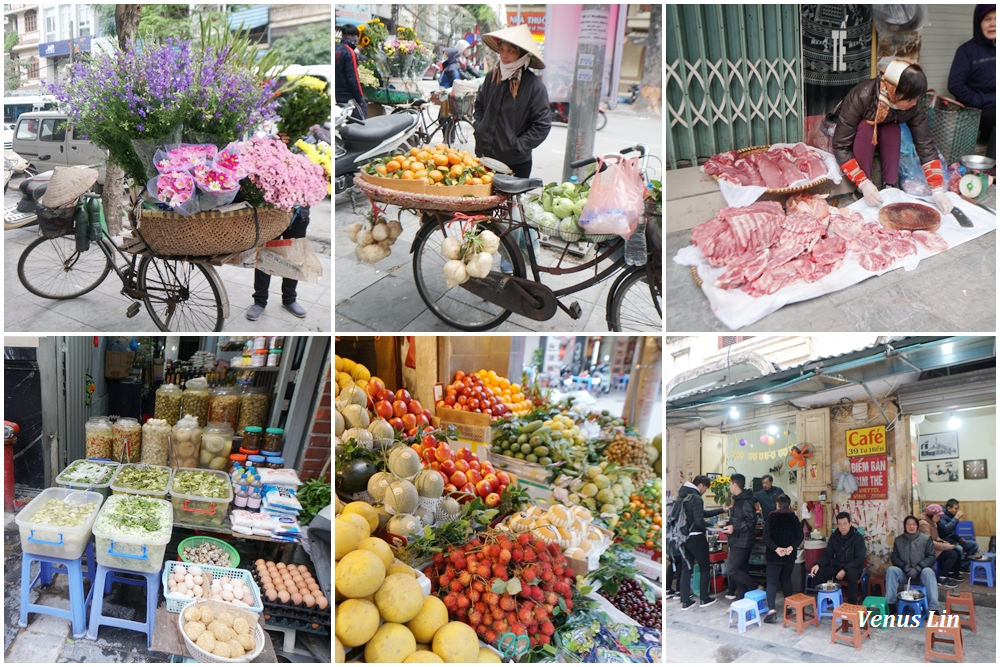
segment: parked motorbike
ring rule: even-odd
[[[399,113],[362,120],[358,120],[351,115],[356,106],[352,100],[343,107],[337,106],[335,110],[335,125],[336,134],[334,171],[335,181],[335,194],[340,194],[353,186],[354,175],[372,159],[396,151],[418,128],[420,121],[419,111],[407,109]]]
[[[630,104],[634,104],[637,100],[640,94],[641,88],[640,84],[636,83],[632,83],[629,87],[629,92],[626,94],[618,97],[620,103]]]
[[[14,175],[20,175],[31,176],[37,173],[27,160],[12,150],[4,150],[4,192],[6,192],[9,182]]]
[[[18,185],[18,189],[21,193],[21,197],[17,204],[4,210],[4,230],[16,229],[37,223],[40,206],[39,201],[45,192],[53,172],[50,170],[37,175],[26,178]]]
[[[550,102],[551,122],[568,123],[570,114],[570,102]],[[603,103],[598,107],[598,115],[595,126],[595,131],[599,131],[605,127],[607,123],[607,118]]]

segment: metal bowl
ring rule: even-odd
[[[901,599],[907,601],[917,601],[922,600],[925,596],[923,592],[918,590],[905,590],[900,592],[898,596]]]
[[[969,557],[972,560],[983,561],[990,560],[989,557],[982,554],[976,554]]]
[[[831,592],[839,589],[840,585],[834,582],[830,581],[829,582],[825,582],[818,585],[817,588],[820,591],[827,592]]]
[[[960,161],[966,168],[977,170],[987,170],[993,167],[996,163],[995,159],[977,155],[965,155],[960,157]]]

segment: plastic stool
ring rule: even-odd
[[[973,632],[977,632],[977,627],[973,597],[971,590],[957,594],[953,590],[945,599],[945,613],[958,615],[961,619],[961,625],[969,627]]]
[[[89,542],[80,558],[73,559],[64,559],[24,552],[22,553],[19,627],[26,627],[28,613],[40,613],[61,617],[71,621],[73,637],[77,640],[85,635],[87,627],[87,609],[90,605],[94,590],[94,551],[93,542]],[[57,568],[65,568],[69,581],[69,595],[70,609],[64,609],[29,602],[31,589],[41,580],[41,587],[51,584]],[[40,573],[31,579],[31,564],[36,561],[40,563]],[[84,577],[91,581],[90,590],[84,595]],[[83,572],[83,556],[86,556],[87,572]]]
[[[882,616],[888,615],[888,605],[886,597],[872,596],[868,596],[862,601],[862,606],[870,610],[879,610]]]
[[[898,600],[897,607],[898,614],[903,615],[913,615],[919,612],[921,623],[927,615],[929,611],[927,598],[925,596],[923,599],[914,601]]]
[[[795,594],[784,599],[784,611],[782,627],[791,626],[795,628],[798,634],[802,634],[804,627],[808,625],[813,625],[820,626],[820,622],[816,612],[816,601],[813,597],[802,594]],[[812,613],[807,615],[807,609],[812,606]],[[789,611],[793,612],[790,619]]]
[[[925,632],[925,651],[924,662],[930,662],[931,658],[935,658],[959,662],[964,662],[964,645],[960,627],[933,627],[927,626]],[[935,643],[949,644],[953,646],[953,652],[943,653],[935,650]]]
[[[970,560],[969,581],[970,585],[977,583],[983,583],[992,589],[995,585],[995,582],[992,561],[978,561]]]
[[[729,609],[729,622],[727,627],[732,627],[733,613],[736,613],[739,633],[744,633],[748,624],[755,623],[761,628],[761,617],[759,613],[757,603],[753,600],[746,598],[732,602]]]
[[[751,591],[747,591],[744,597],[746,599],[754,600],[756,602],[759,612],[763,614],[769,611],[769,609],[766,596],[767,596],[766,591],[760,590],[755,590]]]
[[[151,648],[151,642],[155,619],[155,612],[159,599],[159,588],[161,572],[140,572],[98,565],[94,587],[99,592],[93,599],[87,635],[87,639],[96,640],[100,626],[105,625],[143,632],[147,635],[147,649]],[[124,584],[143,586],[146,588],[146,621],[142,622],[127,620],[103,615],[103,596],[109,592],[113,581],[117,581]],[[126,578],[123,574],[139,578]]]
[[[833,610],[843,604],[843,590],[839,588],[833,591],[819,591],[817,597],[817,607],[820,618],[829,618],[833,616]]]
[[[861,650],[863,638],[871,638],[870,628],[861,626],[861,615],[865,610],[863,606],[848,604],[841,604],[832,613],[833,618],[830,644],[841,641],[852,644],[856,650]]]

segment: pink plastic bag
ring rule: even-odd
[[[638,158],[626,158],[622,156],[612,156],[597,159],[597,171],[593,179],[587,202],[580,216],[579,224],[588,234],[615,234],[627,239],[632,235],[643,212],[644,188],[638,166]],[[601,172],[602,165],[607,167]]]

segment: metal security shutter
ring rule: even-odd
[[[796,5],[668,5],[666,9],[665,28],[667,151],[668,169],[694,165],[717,153],[752,145],[800,141],[803,132],[800,15]]]
[[[996,401],[996,381],[995,368],[953,376],[932,379],[919,382],[901,387],[899,393],[899,404],[903,414],[914,415],[942,412],[958,409],[994,405]]]
[[[956,4],[952,5],[927,5],[928,24],[925,28],[920,53],[920,62],[928,78],[928,87],[943,95],[952,96],[947,87],[948,76],[955,52],[960,45],[972,38],[974,5]]]

